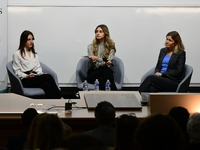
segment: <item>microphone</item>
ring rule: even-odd
[[[107,62],[109,61],[105,58],[103,58],[104,63],[105,62]],[[112,62],[111,65],[112,66],[114,66]]]

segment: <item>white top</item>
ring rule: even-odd
[[[23,73],[29,71],[33,71],[37,73],[38,74],[42,74],[43,72],[42,73],[42,68],[41,68],[37,54],[36,54],[34,58],[34,55],[31,51],[30,56],[30,58],[28,54],[27,55],[25,50],[25,55],[23,59],[20,53],[20,50],[17,50],[13,55],[13,68],[15,72],[16,75],[21,79],[26,78],[26,75],[28,74]]]

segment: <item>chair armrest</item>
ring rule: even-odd
[[[12,90],[12,92],[20,95],[24,95],[24,91],[23,86],[20,79],[16,75],[14,72],[12,64],[12,61],[11,61],[7,63],[6,67],[10,82]]]
[[[153,75],[155,71],[155,67],[154,67],[148,71],[143,75],[141,79],[141,84],[149,75]]]
[[[43,73],[45,73],[49,74],[54,78],[55,82],[57,85],[60,90],[60,87],[59,86],[57,74],[50,68],[46,65],[44,63],[40,62],[40,64],[42,68]]]

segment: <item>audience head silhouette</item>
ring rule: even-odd
[[[116,133],[115,137],[116,141],[116,146],[115,150],[132,150],[134,148],[133,141],[135,131],[139,124],[139,119],[136,117],[132,115],[128,114],[124,114],[118,117],[117,116],[116,123]]]
[[[29,128],[31,124],[34,119],[38,114],[36,110],[33,108],[29,108],[25,110],[21,116],[23,126],[26,128]]]
[[[105,101],[101,101],[103,102],[98,103],[95,109],[95,117],[99,123],[100,124],[110,124],[114,121],[115,117],[115,109],[113,105],[109,102]]]
[[[8,137],[8,142],[6,146],[9,150],[20,150],[24,149],[24,146],[27,140],[27,136],[30,130],[30,128],[31,124],[34,119],[38,114],[36,110],[33,108],[29,108],[25,110],[21,116],[22,123],[25,129],[24,131],[18,134],[15,134]]]
[[[113,125],[115,118],[115,109],[113,105],[110,102],[104,101],[98,103],[95,109],[95,115],[96,119],[99,124],[100,125],[96,128],[88,131],[84,133],[94,137],[101,141],[104,147],[114,147],[114,142],[115,128],[114,130]]]
[[[187,123],[190,115],[187,109],[183,107],[179,106],[178,107],[174,107],[170,110],[169,115],[170,116],[175,120],[185,134],[186,130],[187,132]]]
[[[63,123],[57,115],[44,113],[37,116],[34,120],[32,125],[31,126],[31,131],[29,135],[29,140],[26,147],[29,149],[33,149],[48,150],[58,148],[62,145],[65,135]]]
[[[199,150],[200,148],[200,113],[194,113],[189,119],[187,126],[188,133],[189,135],[191,145],[192,144],[199,144]]]
[[[158,149],[167,150],[178,150],[183,149],[184,145],[184,137],[182,132],[174,120],[169,116],[167,115],[157,114],[155,115],[150,116],[146,118],[145,118],[136,131],[135,138],[135,143],[138,150],[154,150]]]

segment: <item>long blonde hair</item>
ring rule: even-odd
[[[184,50],[185,48],[183,44],[180,36],[178,32],[176,31],[172,31],[170,32],[165,36],[168,37],[166,36],[171,36],[174,41],[175,41],[176,45],[174,48],[174,52],[176,55],[179,51],[180,50]]]
[[[103,24],[99,25],[95,28],[95,34],[96,32],[98,27],[100,27],[103,31],[105,35],[104,40],[105,51],[103,55],[107,60],[111,49],[114,49],[114,54],[116,51],[115,44],[111,38],[110,40],[110,37],[109,30],[107,26]],[[96,57],[98,54],[98,47],[99,43],[100,43],[98,39],[95,38],[92,43],[93,45],[93,52]]]

